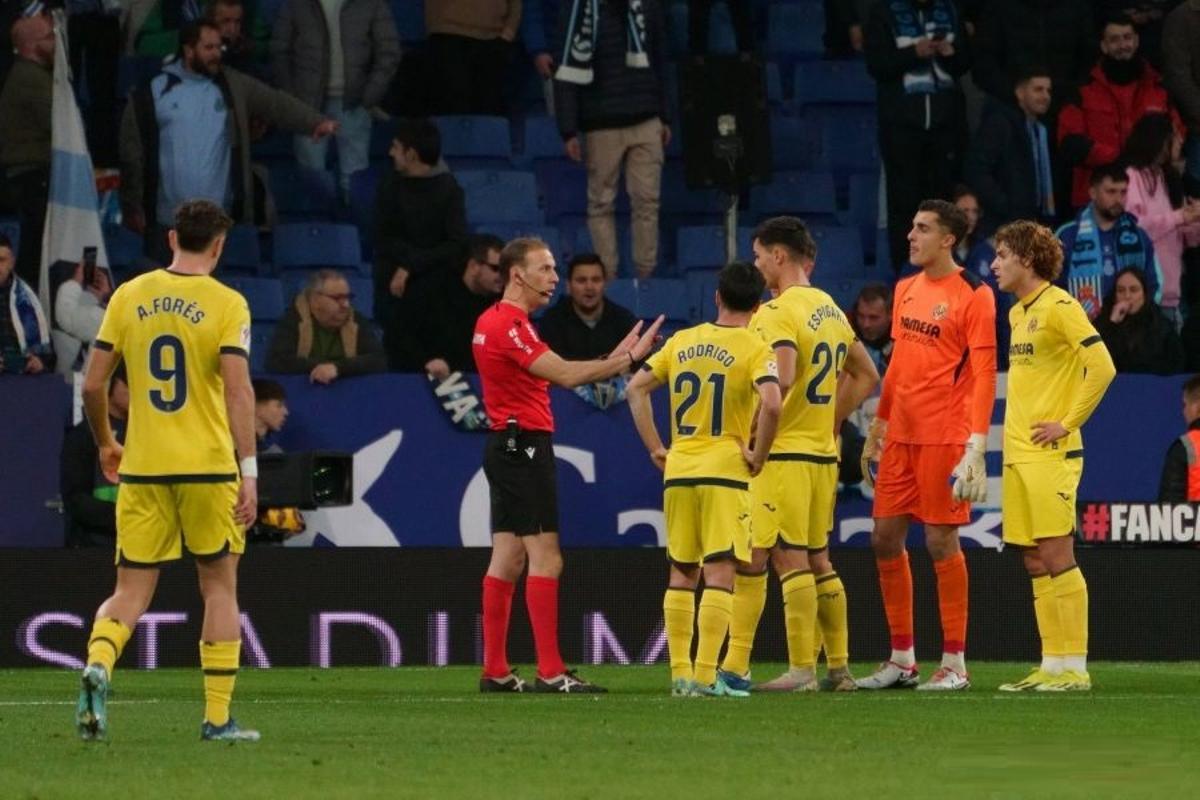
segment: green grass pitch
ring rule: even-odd
[[[233,711],[243,726],[259,728],[265,737],[259,744],[217,744],[198,741],[202,704],[199,670],[118,671],[110,704],[110,737],[104,744],[78,741],[72,721],[78,682],[75,673],[45,670],[0,671],[0,797],[10,800],[73,798],[408,798],[735,798],[874,798],[886,791],[900,797],[1075,798],[1200,797],[1200,664],[1093,664],[1094,692],[1068,695],[1000,694],[993,687],[1024,675],[1028,665],[973,663],[971,691],[942,695],[897,691],[840,695],[754,696],[745,700],[669,697],[666,667],[588,667],[582,674],[610,687],[608,696],[482,696],[476,693],[477,668],[317,669],[244,670],[239,678]],[[758,677],[773,677],[778,665],[758,665]]]

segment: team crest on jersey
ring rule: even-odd
[[[1035,317],[1030,319],[1027,325],[1027,331],[1031,334],[1035,333],[1038,328],[1038,319]]]
[[[250,349],[251,337],[251,330],[249,326],[242,326],[240,332],[240,338],[242,346],[248,353]]]
[[[949,310],[948,304],[943,302],[944,303],[939,303],[932,308],[932,319],[936,321],[944,320]]]
[[[778,366],[776,361],[772,360],[767,362],[767,374],[773,377],[778,378]]]

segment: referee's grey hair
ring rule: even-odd
[[[507,285],[511,272],[511,268],[515,265],[524,265],[528,253],[540,250],[552,251],[549,245],[540,238],[531,236],[515,238],[506,244],[500,254],[500,271],[504,284]]]
[[[325,268],[316,271],[310,274],[304,290],[306,294],[310,295],[314,293],[319,292],[326,282],[330,280],[345,280],[345,276],[338,270],[329,268]]]

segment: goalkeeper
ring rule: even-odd
[[[858,681],[860,689],[913,688],[935,691],[960,690],[970,687],[964,656],[968,613],[967,567],[959,544],[958,527],[970,520],[970,502],[984,502],[988,496],[984,458],[995,393],[995,298],[979,277],[955,264],[952,251],[968,230],[965,215],[953,205],[936,199],[921,202],[908,235],[910,261],[922,271],[896,284],[892,329],[894,347],[876,416],[863,449],[863,476],[875,486],[872,541],[891,639],[891,655],[874,674]],[[924,523],[926,545],[934,562],[943,635],[942,665],[921,685],[913,646],[912,580],[905,540],[913,519]]]

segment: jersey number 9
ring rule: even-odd
[[[152,405],[158,410],[169,413],[177,411],[183,407],[187,398],[187,381],[184,348],[182,343],[177,337],[170,335],[162,335],[152,341],[149,351],[149,370],[153,378],[164,383],[170,383],[170,388],[153,389],[148,393]]]

